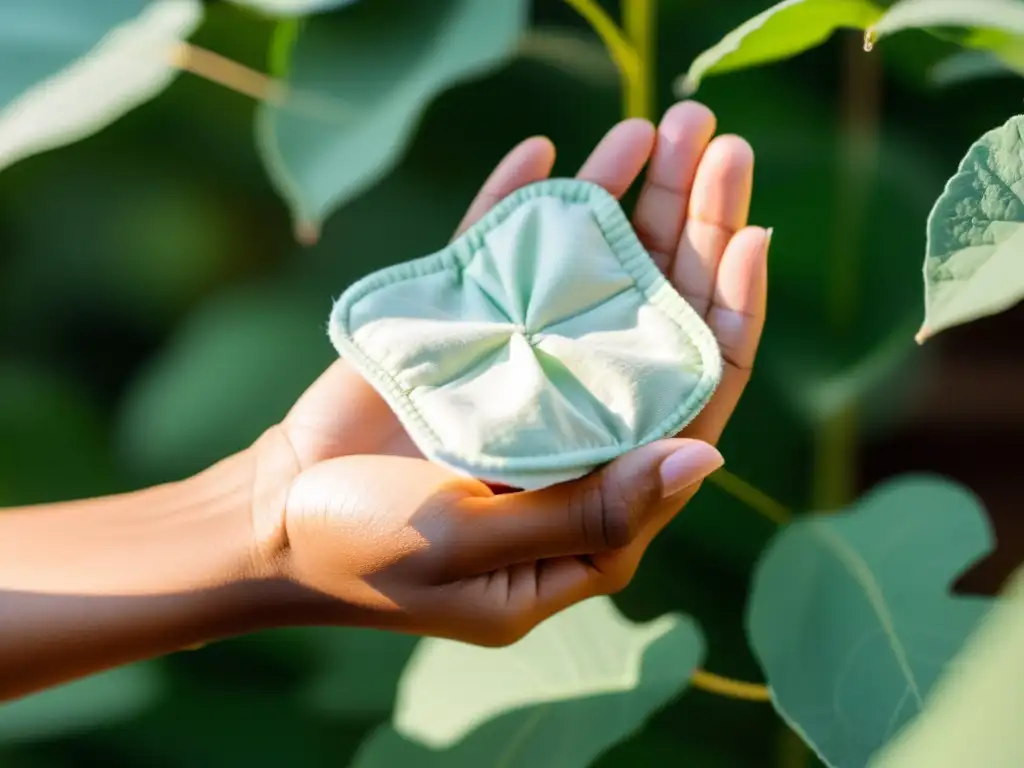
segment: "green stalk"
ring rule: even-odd
[[[657,0],[623,0],[623,25],[626,37],[630,42],[636,54],[639,73],[625,94],[625,105],[624,110],[627,117],[638,117],[653,119],[655,110],[657,73],[655,32]]]

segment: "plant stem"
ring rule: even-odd
[[[707,478],[727,493],[745,504],[769,520],[781,526],[787,524],[791,519],[792,515],[787,507],[763,491],[748,482],[724,469],[719,469]]]
[[[655,110],[655,101],[657,70],[656,59],[655,23],[657,0],[623,0],[623,24],[626,36],[633,46],[639,66],[639,76],[626,93],[624,109],[627,116],[652,118]]]
[[[856,405],[851,403],[844,406],[829,416],[816,427],[813,441],[814,461],[811,495],[811,509],[820,513],[836,511],[843,507],[855,496],[857,467],[857,428]]]
[[[564,0],[585,19],[602,41],[619,72],[625,112],[628,117],[631,106],[632,94],[644,76],[639,56],[636,50],[613,19],[593,0]]]
[[[171,61],[174,66],[232,90],[259,100],[275,102],[281,99],[284,89],[278,81],[266,75],[213,52],[182,41],[173,49]]]
[[[724,697],[749,701],[764,702],[770,701],[770,694],[768,689],[765,685],[738,681],[718,675],[699,669],[691,676],[691,685],[695,688]]]

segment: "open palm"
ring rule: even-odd
[[[726,368],[715,397],[683,434],[715,445],[747,383],[763,326],[766,297],[766,257],[769,233],[758,227],[747,227],[753,176],[753,151],[741,137],[723,135],[713,139],[717,124],[712,112],[696,102],[685,102],[670,108],[657,128],[644,119],[629,119],[615,125],[595,148],[576,177],[599,184],[619,199],[647,168],[632,220],[640,239],[677,290],[703,316],[720,344]],[[333,458],[364,454],[422,457],[386,402],[346,360],[338,360],[300,398],[281,426],[303,469]],[[463,232],[500,200],[521,187],[550,177],[556,150],[549,140],[535,136],[514,147],[497,166],[471,205],[456,234]]]

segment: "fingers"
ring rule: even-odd
[[[739,232],[729,243],[721,261],[707,320],[717,339],[723,355],[724,367],[722,380],[712,400],[684,432],[686,436],[716,443],[736,407],[749,379],[764,326],[767,300],[767,262],[771,233],[758,227],[748,227]]]
[[[765,319],[767,295],[767,259],[771,233],[759,227],[748,227],[739,232],[729,243],[720,263],[710,308],[707,315],[708,324],[714,332],[727,365],[748,371],[753,365]]]
[[[649,121],[637,118],[622,121],[609,130],[592,152],[577,174],[577,178],[600,185],[617,198],[622,197],[638,177],[650,157],[655,141],[655,129]]]
[[[536,491],[467,499],[452,512],[445,549],[447,565],[455,569],[449,576],[463,578],[539,560],[612,551],[628,546],[644,527],[648,518],[660,507],[664,499],[699,481],[723,463],[717,450],[700,441],[675,439],[649,444],[617,459],[600,471],[578,480]]]
[[[684,102],[671,107],[665,114],[657,130],[656,140],[644,183],[638,198],[634,214],[634,227],[648,252],[667,275],[674,258],[681,235],[699,162],[716,129],[716,118],[711,110],[698,102]]]
[[[592,152],[578,173],[578,178],[601,185],[614,196],[621,197],[637,178],[649,158],[654,145],[654,128],[648,120],[631,119],[620,122],[611,129]],[[498,165],[484,184],[456,231],[456,237],[471,226],[498,202],[521,187],[548,178],[555,162],[555,147],[546,137],[534,137],[524,141],[511,150]]]
[[[750,145],[742,138],[726,135],[713,139],[703,154],[695,177],[685,224],[670,276],[674,286],[702,316],[707,314],[712,300],[719,263],[732,236],[747,223],[751,197],[754,159]]]
[[[522,142],[515,147],[502,159],[483,185],[456,231],[456,237],[470,227],[503,198],[524,186],[548,178],[555,162],[555,147],[546,137],[532,137]]]

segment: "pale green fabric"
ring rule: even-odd
[[[485,217],[442,251],[368,275],[351,286],[335,304],[329,328],[334,345],[382,394],[426,457],[462,474],[518,488],[534,489],[579,477],[635,447],[677,432],[701,411],[720,380],[722,363],[716,338],[701,318],[671,286],[642,247],[617,201],[600,186],[576,180],[553,179],[526,186],[497,204]]]

